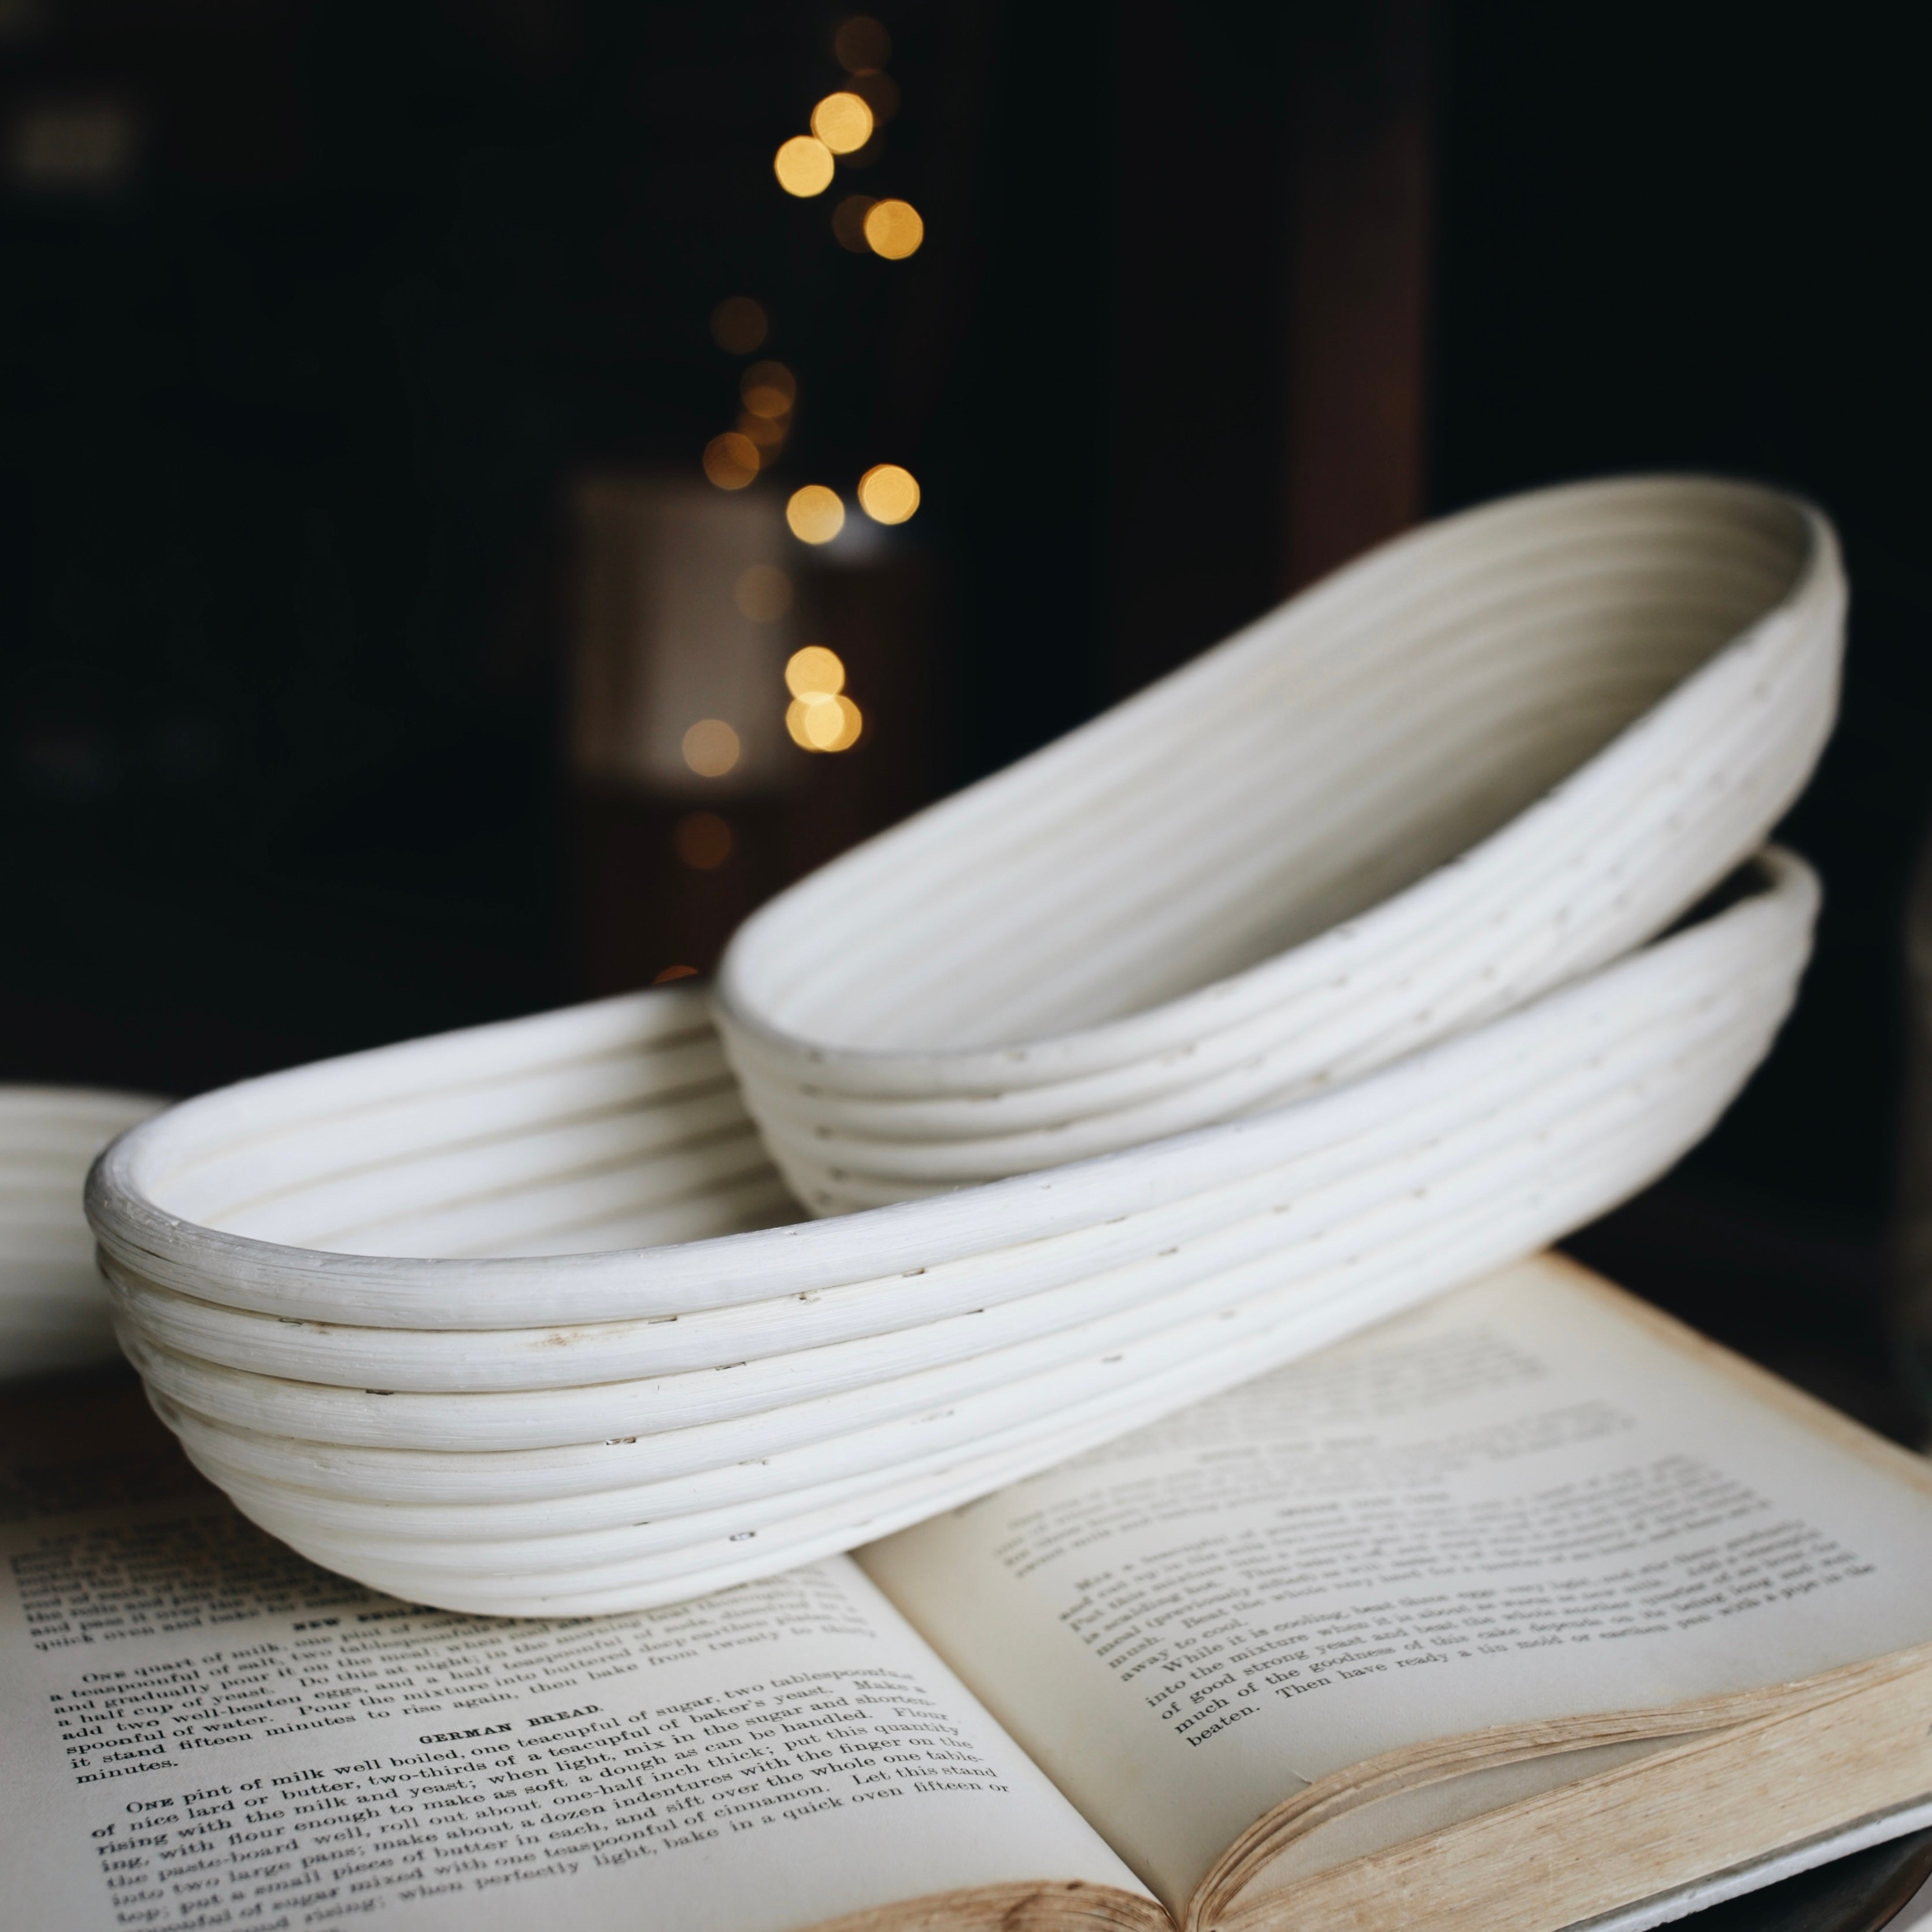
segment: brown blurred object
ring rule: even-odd
[[[571,768],[580,776],[714,804],[722,797],[758,796],[783,789],[795,775],[781,727],[767,700],[796,642],[791,601],[766,587],[789,578],[792,550],[777,500],[770,493],[722,492],[696,478],[603,476],[585,480],[578,491],[578,566],[570,704]],[[725,740],[716,759],[698,750],[692,737],[700,731]]]
[[[1295,47],[1288,230],[1291,281],[1286,394],[1286,590],[1300,588],[1417,520],[1423,509],[1430,220],[1432,0],[1371,0],[1354,8],[1308,10]]]
[[[568,733],[575,970],[582,991],[598,995],[650,984],[674,966],[708,974],[737,923],[783,885],[937,796],[950,782],[952,763],[941,668],[946,660],[938,570],[927,554],[857,519],[840,541],[812,548],[790,537],[775,489],[722,492],[694,479],[600,476],[579,486]],[[786,734],[786,662],[806,644],[836,652],[863,725],[849,749],[818,754],[800,748]]]
[[[1228,47],[1177,0],[1159,0],[1120,16],[1115,211],[1121,236],[1113,308],[1118,331],[1110,514],[1113,576],[1108,686],[1121,695],[1174,668],[1294,590],[1410,525],[1424,506],[1433,22],[1432,0],[1366,0],[1359,8],[1297,9],[1286,26],[1286,115],[1271,88],[1231,88]]]

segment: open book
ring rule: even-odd
[[[400,1932],[494,1932],[551,1922],[579,1932],[1203,1927],[1537,1928],[1636,1923],[1622,1909],[1829,1839],[1853,1844],[1932,1794],[1932,1471],[1568,1264],[1540,1259],[860,1553],[661,1611],[553,1623],[472,1619],[395,1603],[313,1568],[254,1529],[193,1478],[118,1389],[78,1407],[22,1400],[10,1417],[0,1622],[0,1856],[11,1922],[68,1932],[383,1924]]]

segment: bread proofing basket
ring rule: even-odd
[[[1817,891],[1801,861],[1758,843],[1802,783],[1830,722],[1844,593],[1829,528],[1808,508],[1756,488],[1673,479],[1550,491],[1434,526],[1372,556],[1083,732],[863,848],[773,903],[734,944],[721,987],[734,1082],[702,995],[676,987],[322,1063],[203,1096],[128,1134],[96,1166],[88,1198],[124,1345],[191,1456],[254,1520],[317,1562],[413,1601],[500,1614],[572,1614],[650,1606],[786,1568],[958,1504],[1348,1333],[1552,1240],[1654,1178],[1706,1130],[1771,1043],[1805,961]],[[838,1217],[800,1222],[778,1172],[802,1198]]]

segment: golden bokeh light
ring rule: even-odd
[[[862,727],[862,716],[856,704],[844,695],[814,692],[795,698],[788,709],[785,721],[788,734],[802,748],[817,752],[844,752],[857,742]]]
[[[838,28],[832,42],[835,56],[849,74],[860,74],[883,68],[890,58],[892,44],[888,32],[878,20],[863,15],[850,17]]]
[[[845,751],[857,742],[864,723],[860,710],[853,700],[842,694],[830,700],[841,714],[842,724],[838,735],[824,748],[833,752]]]
[[[682,736],[682,748],[686,764],[694,773],[705,778],[722,777],[738,764],[742,748],[738,734],[727,722],[715,718],[704,718],[690,726]]]
[[[674,964],[664,968],[653,977],[652,985],[662,985],[685,978],[697,976],[697,969],[687,964]]]
[[[736,431],[749,440],[760,451],[761,463],[768,464],[775,459],[789,433],[788,422],[784,419],[771,419],[742,411],[735,422]]]
[[[794,585],[785,572],[769,565],[760,564],[750,566],[736,578],[734,588],[734,601],[740,614],[756,623],[772,623],[782,620],[789,611],[794,600]]]
[[[866,470],[856,486],[861,508],[876,523],[895,526],[908,520],[918,509],[921,499],[920,487],[912,473],[898,464],[881,464]]]
[[[846,676],[844,665],[836,653],[824,646],[806,646],[793,654],[786,664],[784,676],[788,689],[794,698],[805,700],[836,696],[843,690]]]
[[[881,128],[896,116],[901,101],[898,86],[887,74],[875,71],[854,76],[848,88],[865,102],[872,112],[875,128]]]
[[[730,825],[721,815],[710,811],[698,811],[681,818],[673,830],[674,846],[680,860],[694,869],[706,871],[717,869],[730,856],[734,842]],[[673,968],[659,976],[659,984],[666,978],[686,977],[687,973]]]
[[[868,102],[856,92],[841,90],[820,99],[813,110],[810,124],[813,135],[835,155],[851,154],[865,146],[874,131],[874,115]]]
[[[761,462],[758,446],[747,436],[738,431],[728,431],[712,440],[706,446],[702,459],[704,474],[712,484],[722,489],[735,490],[744,488],[756,478]]]
[[[712,313],[710,326],[713,339],[720,348],[733,355],[749,354],[761,346],[769,332],[770,318],[762,305],[748,296],[733,296],[719,303]]]
[[[797,136],[782,143],[774,158],[773,170],[782,188],[788,194],[800,198],[811,198],[823,192],[832,181],[836,166],[832,153],[822,142],[811,136]]]
[[[790,413],[796,398],[796,382],[791,371],[782,362],[763,360],[747,368],[740,380],[740,397],[747,411],[770,420],[782,418]]]
[[[786,505],[786,520],[794,536],[807,544],[820,544],[829,542],[839,535],[845,520],[844,506],[837,493],[826,486],[813,484],[803,486],[792,494]]]
[[[875,204],[874,198],[861,194],[847,196],[836,206],[831,220],[835,238],[842,247],[854,253],[862,254],[870,251],[864,228],[866,217]]]
[[[886,260],[904,260],[916,252],[923,242],[925,230],[922,219],[910,203],[898,199],[886,199],[875,202],[866,214],[863,226],[866,241],[874,253]]]

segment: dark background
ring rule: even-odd
[[[1577,1242],[1582,1252],[1890,1426],[1909,1426],[1886,1376],[1880,1310],[1901,1059],[1900,908],[1932,792],[1926,116],[1896,10],[1368,0],[1354,7],[881,5],[903,105],[860,184],[921,207],[927,244],[897,264],[840,250],[820,202],[781,194],[770,156],[838,81],[836,8],[604,0],[0,0],[0,1076],[188,1090],[302,1059],[643,982],[676,958],[706,965],[730,917],[796,864],[747,845],[736,884],[677,874],[653,802],[602,796],[569,770],[560,715],[572,620],[572,488],[613,468],[689,472],[730,411],[738,368],[706,332],[722,296],[756,295],[812,397],[776,483],[845,477],[886,454],[918,473],[925,504],[893,554],[916,586],[891,641],[925,695],[916,734],[859,748],[833,842],[1011,759],[1200,649],[1401,520],[1558,478],[1647,466],[1706,468],[1789,484],[1825,505],[1844,532],[1855,592],[1848,686],[1838,736],[1785,835],[1822,869],[1828,906],[1800,1014],[1732,1115],[1676,1176]],[[80,180],[34,160],[31,128],[74,112],[108,116],[122,158]]]

